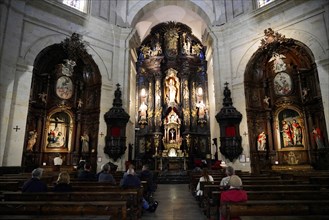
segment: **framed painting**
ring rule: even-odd
[[[53,152],[64,151],[68,151],[71,145],[72,137],[72,133],[73,121],[71,115],[66,112],[55,112],[49,116],[47,121],[46,142],[46,151],[50,152],[55,151]]]

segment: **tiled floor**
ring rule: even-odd
[[[207,219],[199,207],[197,202],[192,195],[189,190],[187,184],[159,184],[157,190],[154,195],[154,199],[158,201],[159,205],[155,213],[151,213],[145,212],[142,217],[142,220],[151,220],[155,219],[160,220],[203,220]]]

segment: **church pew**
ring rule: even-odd
[[[247,175],[249,176],[242,176],[241,178],[243,182],[245,181],[249,181],[251,182],[264,180],[264,182],[268,182],[282,180],[280,176],[259,176],[255,175],[253,176]],[[194,192],[201,176],[201,175],[197,177],[194,177],[196,178],[190,180],[189,189],[193,192]],[[225,175],[222,175],[218,176],[213,176],[214,181],[216,181],[220,182]],[[298,182],[297,180],[294,182]],[[288,181],[287,179],[286,181]]]
[[[109,217],[113,217],[113,219],[119,219],[123,220],[127,219],[127,208],[126,201],[95,201],[93,202],[87,201],[88,202],[80,201],[22,201],[2,201],[0,204],[0,219],[3,219],[3,215],[17,215],[21,216],[24,215],[43,216],[43,215],[60,217],[62,215],[76,216],[93,215],[108,215]]]
[[[0,190],[3,191],[19,191],[20,185],[21,187],[21,182],[17,181],[6,181],[4,182],[0,182]]]
[[[236,203],[231,203],[221,204],[221,214],[225,216],[227,220],[231,219],[238,216],[242,217],[243,216],[307,216],[311,217],[316,215],[321,216],[321,215],[326,216],[328,215],[329,204],[329,200],[268,200],[263,200],[259,201],[251,201]]]
[[[61,193],[53,192],[33,193],[11,192],[3,192],[3,200],[6,201],[127,201],[127,207],[129,210],[128,214],[130,219],[134,219],[142,215],[142,198],[140,194],[139,189],[123,189],[122,191],[104,192],[77,192]]]
[[[327,200],[329,197],[329,190],[311,190],[299,191],[301,190],[296,191],[292,190],[293,191],[247,191],[249,201],[254,200]],[[208,201],[206,214],[209,219],[212,213],[216,213],[217,218],[219,217],[220,197],[220,195],[222,191],[212,191],[211,197]]]

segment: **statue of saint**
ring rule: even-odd
[[[175,81],[171,78],[169,81],[169,83],[167,85],[168,89],[168,93],[169,103],[174,103],[176,99],[176,97],[177,89],[175,85]]]
[[[259,151],[263,151],[266,150],[266,134],[263,132],[261,132],[258,136],[257,144],[258,148]]]
[[[89,137],[87,133],[85,131],[82,137],[81,135],[82,147],[82,153],[88,153],[89,151]]]
[[[142,120],[146,120],[147,110],[147,106],[143,101],[142,104],[141,104],[139,109],[140,113],[140,119]]]
[[[30,131],[29,133],[29,137],[27,145],[27,151],[33,151],[33,146],[35,145],[37,137],[37,132],[35,131]]]

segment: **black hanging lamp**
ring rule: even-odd
[[[216,119],[219,124],[220,130],[220,150],[221,154],[228,158],[232,162],[240,156],[243,150],[241,143],[242,139],[240,135],[239,126],[242,119],[242,114],[235,109],[232,104],[233,104],[231,96],[231,92],[228,88],[228,84],[226,81],[224,92],[223,107],[220,112],[216,115]]]
[[[120,84],[116,84],[117,88],[115,92],[115,97],[113,101],[113,106],[104,116],[107,126],[107,134],[105,138],[105,142],[104,153],[106,154],[115,161],[119,158],[125,153],[126,148],[126,126],[129,120],[130,116],[125,111],[122,107],[122,102],[121,95]]]

